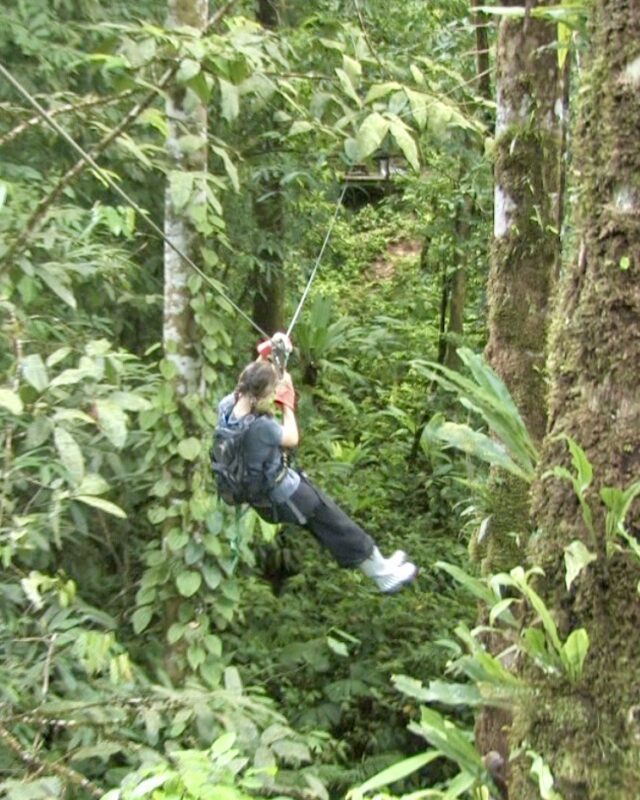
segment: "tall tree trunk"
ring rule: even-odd
[[[276,161],[266,168],[257,181],[254,197],[254,210],[260,241],[257,252],[258,263],[254,275],[254,293],[253,318],[262,329],[271,334],[284,329],[284,300],[285,286],[283,269],[282,240],[284,234],[283,215],[283,197],[280,182],[280,168]],[[266,29],[275,30],[278,26],[279,0],[258,0],[256,8],[256,18]]]
[[[165,234],[176,247],[197,263],[200,259],[200,236],[196,223],[199,213],[206,204],[205,181],[207,166],[207,107],[187,88],[177,85],[168,91],[166,106],[168,128],[167,151],[170,164],[170,177],[165,196]],[[188,263],[173,249],[165,243],[164,260],[165,272],[163,341],[165,357],[175,365],[177,372],[176,385],[180,395],[197,391],[202,366],[195,345],[195,324],[188,281],[192,273]],[[187,26],[204,33],[207,26],[208,0],[168,0],[168,26],[178,28]],[[187,155],[181,147],[180,138],[186,135],[197,136],[203,144]],[[189,199],[185,204],[180,194],[190,175],[192,179]]]
[[[597,0],[591,21],[593,62],[587,77],[576,137],[576,172],[580,180],[579,254],[564,276],[551,332],[549,430],[544,446],[541,472],[566,459],[565,446],[555,437],[567,433],[583,447],[593,467],[593,484],[587,495],[595,515],[595,541],[588,535],[571,485],[566,481],[541,477],[534,486],[533,513],[541,532],[530,544],[530,558],[547,573],[541,588],[565,638],[570,630],[583,626],[591,639],[583,676],[577,686],[549,678],[539,684],[536,700],[519,714],[514,731],[516,742],[525,741],[548,761],[564,800],[629,800],[640,796],[640,698],[637,679],[640,660],[640,563],[627,548],[607,554],[600,490],[604,485],[623,489],[640,476],[640,374],[640,152],[637,127],[640,116],[640,6],[627,0]],[[599,557],[582,572],[568,593],[564,581],[563,550],[574,539],[580,540]],[[538,795],[531,791],[524,763],[516,774],[515,796],[524,800]],[[640,532],[640,509],[637,499],[631,508],[626,528],[637,536]]]
[[[280,183],[279,168],[274,171],[267,169],[265,179],[258,179],[258,184],[255,188],[254,209],[260,240],[257,250],[258,264],[255,268],[253,318],[262,329],[271,334],[284,329],[284,300],[285,286],[283,268],[282,241],[284,234],[283,211],[283,198]]]
[[[206,205],[205,180],[207,165],[207,108],[189,89],[175,84],[167,93],[166,109],[168,129],[167,154],[170,164],[169,179],[165,194],[165,234],[180,252],[188,256],[197,264],[200,260],[201,239],[196,220],[204,218]],[[179,398],[197,392],[201,381],[202,365],[197,346],[195,317],[191,304],[192,297],[188,282],[193,273],[188,263],[169,244],[164,245],[164,310],[163,343],[165,358],[175,366],[175,389]],[[168,0],[168,26],[176,28],[189,27],[204,32],[207,26],[208,0]],[[169,676],[178,683],[183,677],[184,661],[183,655],[184,643],[181,641],[165,650],[164,666]],[[179,597],[175,597],[166,604],[164,626],[167,631],[178,617],[181,601]],[[180,139],[186,135],[197,136],[202,142],[201,146],[187,154],[182,150]],[[180,404],[185,432],[191,432],[195,427],[190,412]],[[169,500],[174,504],[186,502],[184,493],[175,489]],[[188,473],[192,469],[182,462],[180,467],[188,485]],[[191,187],[187,201],[182,197],[185,184]],[[172,523],[168,522],[165,533],[170,529]]]
[[[544,377],[548,307],[552,283],[560,252],[557,228],[557,203],[561,133],[557,102],[561,92],[558,77],[555,26],[527,16],[522,19],[503,17],[498,30],[496,90],[497,96],[494,231],[488,289],[489,313],[489,341],[485,352],[491,365],[507,385],[534,440],[541,441],[546,428],[546,387]],[[525,556],[520,544],[529,529],[529,484],[518,478],[493,470],[489,483],[490,523],[488,539],[481,547],[474,546],[485,573],[500,572],[522,562]],[[476,720],[476,743],[482,753],[497,751],[506,764],[509,758],[508,731],[512,716],[504,710],[486,709]],[[487,636],[487,648],[496,654],[504,649],[505,642],[497,635]],[[535,1],[529,6],[544,5]]]
[[[544,372],[549,298],[560,251],[557,223],[561,129],[557,112],[561,90],[558,78],[555,26],[533,18],[515,19],[507,17],[500,22],[498,38],[496,91],[497,96],[494,233],[488,290],[489,308],[489,339],[486,352],[490,364],[505,382],[518,406],[531,435],[538,441],[542,440],[546,425],[546,392]],[[522,480],[502,479],[493,483],[495,506],[485,562],[487,572],[512,566],[519,557],[511,532],[527,530],[528,524],[528,488]]]

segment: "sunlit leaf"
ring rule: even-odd
[[[335,72],[338,78],[343,91],[355,102],[357,106],[361,106],[362,102],[356,91],[352,82],[349,76],[345,70],[340,68],[336,68]]]
[[[230,122],[237,118],[239,111],[239,87],[229,82],[222,78],[218,78],[221,95],[221,113],[223,118]]]
[[[73,499],[103,511],[108,514],[121,518],[126,518],[126,514],[124,510],[114,503],[103,498],[92,495],[74,495]]]
[[[65,303],[75,310],[77,307],[77,303],[75,297],[68,281],[64,278],[58,272],[44,266],[39,274],[44,283]]]
[[[123,447],[126,441],[127,435],[127,416],[120,406],[111,400],[98,399],[95,402],[98,426],[113,445],[119,449]]]
[[[179,83],[185,83],[200,73],[201,67],[200,63],[194,59],[186,58],[181,61],[180,66],[176,74],[176,81]]]
[[[17,393],[9,389],[0,388],[0,406],[5,408],[13,414],[19,416],[23,410],[23,404],[21,399]]]
[[[359,129],[357,136],[358,153],[360,159],[364,159],[371,155],[380,146],[386,135],[391,123],[376,111],[366,117]]]
[[[584,662],[589,648],[589,639],[587,631],[583,628],[573,630],[562,647],[561,656],[564,664],[571,679],[575,681],[579,679],[582,674]]]
[[[328,646],[333,652],[342,657],[349,657],[349,652],[344,642],[343,642],[328,635],[326,640]]]
[[[183,459],[190,461],[194,461],[199,455],[201,451],[201,441],[194,437],[190,437],[180,441],[178,445],[178,452]]]
[[[398,120],[393,120],[390,125],[390,132],[409,163],[416,172],[419,171],[420,166],[417,146],[413,137],[404,123]]]
[[[564,548],[565,574],[565,579],[567,590],[571,588],[572,583],[586,566],[597,559],[597,555],[589,551],[583,543],[579,540],[574,540],[568,546]]]
[[[43,392],[49,385],[49,379],[46,367],[40,355],[38,354],[31,354],[23,358],[20,363],[21,373],[25,380],[39,392]]]
[[[202,583],[202,576],[199,572],[191,570],[185,570],[178,575],[176,579],[176,584],[180,594],[185,597],[192,597],[198,590]]]
[[[61,461],[68,472],[73,482],[78,483],[82,480],[85,470],[83,454],[78,444],[72,434],[64,428],[60,427],[55,427],[54,432],[54,442]]]

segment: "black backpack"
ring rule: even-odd
[[[235,506],[244,503],[251,503],[264,498],[265,491],[263,475],[250,475],[246,462],[245,441],[248,432],[256,417],[251,415],[243,419],[241,424],[233,427],[219,426],[215,429],[211,454],[211,466],[216,480],[218,496],[227,504]]]

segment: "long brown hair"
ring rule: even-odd
[[[269,413],[268,409],[263,407],[261,401],[268,399],[270,394],[274,391],[278,378],[277,370],[272,363],[261,359],[253,362],[246,366],[240,375],[234,393],[236,403],[241,396],[247,398],[250,404],[251,413]]]

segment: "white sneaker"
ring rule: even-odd
[[[406,561],[406,554],[402,551],[397,551],[388,559],[384,558],[376,547],[369,558],[358,566],[364,574],[372,578],[382,593],[391,594],[396,592],[415,579],[418,573],[418,568],[412,562]]]
[[[397,550],[387,559],[386,559],[388,566],[398,567],[407,561],[407,554],[402,550]]]

